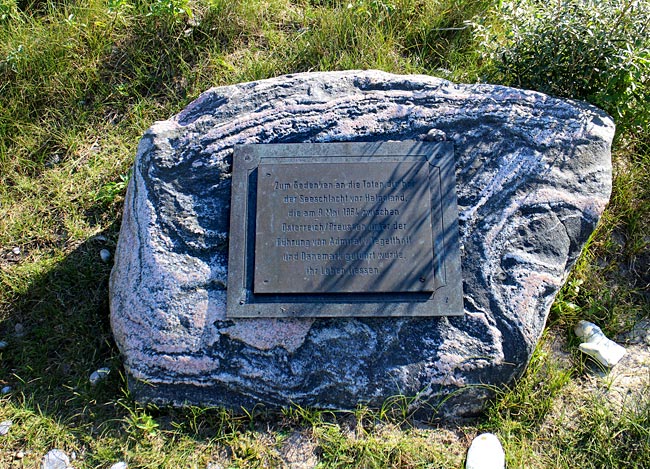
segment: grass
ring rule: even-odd
[[[56,446],[76,455],[75,468],[104,468],[121,459],[131,468],[204,467],[211,461],[230,467],[281,467],[293,459],[318,462],[323,467],[362,467],[439,468],[461,467],[469,441],[480,431],[493,431],[504,441],[510,467],[603,467],[642,468],[650,458],[650,402],[642,401],[619,412],[583,387],[590,373],[577,353],[566,363],[559,362],[544,340],[524,377],[510,389],[503,390],[485,416],[475,422],[448,428],[407,418],[394,409],[366,410],[338,414],[294,407],[276,415],[260,409],[240,416],[220,409],[162,409],[141,406],[130,399],[108,323],[107,281],[111,266],[100,261],[99,250],[116,246],[125,186],[138,138],[155,121],[173,116],[206,88],[300,71],[375,68],[397,73],[425,73],[461,81],[479,81],[485,59],[467,24],[494,3],[486,0],[354,0],[347,2],[331,0],[88,0],[0,0],[0,339],[9,343],[0,353],[0,385],[13,387],[11,392],[0,397],[0,420],[13,420],[9,434],[0,437],[0,467],[37,467],[44,453]],[[650,316],[648,289],[650,282],[650,146],[647,129],[629,129],[617,136],[614,152],[615,176],[612,202],[553,308],[548,328],[568,348],[577,344],[569,331],[576,320],[586,318],[599,324],[609,335],[627,331],[637,319]],[[88,380],[90,373],[103,366],[111,367],[109,378],[93,387]]]

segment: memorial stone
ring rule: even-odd
[[[497,386],[510,383],[524,371],[541,334],[552,303],[607,204],[611,189],[610,148],[615,126],[605,113],[584,103],[553,98],[539,93],[489,85],[459,85],[428,76],[400,76],[374,71],[297,74],[208,90],[172,119],[154,124],[141,139],[126,197],[121,231],[110,281],[111,324],[122,354],[130,389],[135,399],[163,404],[221,405],[237,409],[261,404],[273,408],[295,405],[354,410],[359,403],[379,406],[395,395],[411,396],[409,410],[442,417],[462,417],[479,413]],[[440,178],[440,187],[450,181],[453,190],[436,189],[433,166],[422,158],[427,152],[365,153],[371,146],[436,145],[449,149],[452,177]],[[439,296],[443,284],[458,292],[460,311],[445,311]],[[455,232],[458,239],[459,264],[445,257]],[[237,166],[247,154],[260,160],[241,174]],[[341,144],[366,145],[362,152],[340,152]],[[444,203],[445,194],[455,194],[457,205]],[[314,144],[308,152],[292,144]],[[450,207],[449,217],[436,208]],[[365,249],[349,249],[355,241]],[[243,188],[244,197],[230,198]]]

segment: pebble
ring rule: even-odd
[[[24,326],[21,324],[23,323],[17,323],[14,328],[16,336],[20,337],[20,336],[24,335]]]
[[[106,242],[107,240],[106,236],[102,235],[97,235],[95,238],[96,241],[102,242]]]
[[[7,420],[0,422],[0,436],[2,436],[6,435],[9,431],[9,430],[12,425],[13,424],[11,420]]]
[[[0,340],[0,351],[5,350],[8,346],[8,342],[4,341],[5,340]]]
[[[109,250],[105,249],[102,249],[100,252],[100,256],[103,262],[107,263],[109,262],[111,258],[111,254]]]
[[[15,455],[15,458],[18,459],[23,459],[25,455],[26,454],[22,451],[18,451]]]
[[[489,433],[484,433],[473,439],[467,454],[466,465],[466,469],[505,469],[505,453],[496,435]]]
[[[19,247],[15,247],[12,249],[12,253],[17,256],[21,254],[21,249]]]
[[[0,391],[1,394],[4,395],[5,395],[11,392],[12,391],[12,387],[10,386],[4,386]]]
[[[128,466],[126,462],[120,461],[110,466],[110,469],[128,469]]]
[[[70,465],[70,461],[66,453],[59,449],[52,449],[44,456],[42,461],[41,468],[44,469],[68,469]]]
[[[52,154],[48,159],[45,164],[45,165],[48,169],[52,168],[57,165],[61,162],[61,158],[59,154]]]
[[[103,367],[95,371],[90,375],[89,380],[91,385],[93,386],[107,377],[111,370],[107,367]]]

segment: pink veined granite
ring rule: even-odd
[[[262,403],[274,408],[293,403],[329,408],[353,408],[359,403],[378,405],[394,395],[417,396],[412,405],[431,415],[464,416],[479,412],[492,391],[488,388],[510,382],[524,371],[543,329],[551,304],[609,200],[611,185],[610,147],[615,128],[609,116],[585,103],[557,99],[539,93],[489,85],[460,85],[429,76],[398,76],[375,70],[299,74],[208,90],[172,119],[152,125],[140,142],[126,198],[123,223],[110,282],[111,322],[135,398],[161,403],[222,405],[237,408]],[[464,318],[225,319],[232,145],[243,143],[323,142],[428,139],[443,139],[454,142],[464,285]]]

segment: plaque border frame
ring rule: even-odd
[[[227,297],[226,315],[227,319],[244,318],[306,318],[329,317],[401,317],[462,316],[464,312],[458,212],[455,188],[455,160],[452,142],[391,141],[387,142],[294,143],[282,144],[252,144],[236,145],[233,151]],[[255,294],[253,290],[257,181],[257,168],[262,161],[282,164],[282,157],[293,161],[304,158],[306,164],[312,158],[322,158],[343,161],[371,162],[374,157],[392,161],[424,156],[430,164],[438,169],[438,191],[431,190],[431,219],[441,221],[442,230],[433,230],[434,264],[436,287],[433,292],[327,293]]]

